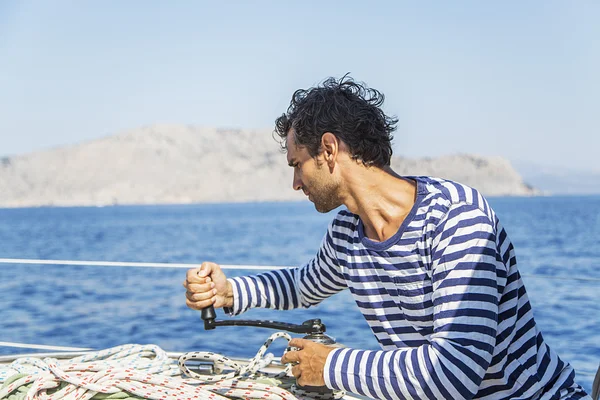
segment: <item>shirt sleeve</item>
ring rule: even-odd
[[[345,390],[378,399],[469,399],[474,397],[491,362],[496,340],[499,297],[498,280],[506,276],[504,265],[497,249],[495,227],[488,215],[475,206],[466,204],[452,205],[432,235],[432,275],[433,331],[428,344],[417,347],[383,351],[370,351],[350,349],[336,349],[329,354],[325,367],[324,376],[326,384],[329,388]]]
[[[228,278],[232,285],[234,296],[234,304],[232,308],[223,309],[231,315],[238,315],[252,308],[257,307],[284,310],[299,308],[307,308],[318,304],[325,299],[346,288],[346,283],[339,264],[335,246],[333,240],[333,232],[334,220],[330,225],[319,249],[315,257],[302,267],[278,270],[251,276]]]

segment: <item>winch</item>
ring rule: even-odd
[[[322,323],[320,319],[312,319],[305,321],[301,324],[295,324],[269,320],[216,320],[217,316],[214,306],[209,307],[201,310],[201,317],[204,322],[205,330],[212,330],[219,326],[249,326],[273,329],[282,330],[299,334],[305,334],[304,338],[319,343],[327,345],[335,345],[336,341],[331,337],[325,334],[326,326]],[[305,391],[322,394],[331,394],[333,391],[325,386],[301,386],[297,386]]]

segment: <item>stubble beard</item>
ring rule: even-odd
[[[337,185],[332,182],[321,182],[317,183],[313,186],[313,191],[310,192],[315,209],[320,213],[326,213],[340,206],[341,202],[337,194]]]

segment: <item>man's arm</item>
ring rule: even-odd
[[[323,372],[323,380],[328,387],[358,393],[372,398],[387,399],[421,398],[432,399],[469,399],[475,395],[491,362],[496,340],[500,281],[506,276],[505,268],[496,248],[496,240],[494,225],[488,216],[478,208],[467,204],[461,204],[452,207],[440,223],[433,239],[432,253],[433,309],[434,327],[429,343],[420,347],[385,351],[371,351],[348,349],[335,349],[328,353]]]
[[[346,283],[338,263],[338,258],[333,241],[333,228],[334,224],[332,221],[315,257],[302,267],[272,271],[256,275],[228,279],[233,291],[233,306],[223,309],[231,315],[237,315],[255,307],[284,310],[302,307],[307,308],[318,304],[326,298],[346,288]]]

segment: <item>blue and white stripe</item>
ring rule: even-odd
[[[427,177],[408,177],[417,182],[417,201],[395,236],[383,242],[375,242],[364,236],[361,219],[347,211],[341,211],[332,222],[315,258],[302,267],[230,279],[234,289],[234,306],[230,313],[239,314],[253,307],[284,309],[313,306],[341,290],[349,289],[382,348],[379,352],[345,348],[332,351],[327,360],[324,375],[327,386],[379,399],[577,399],[587,397],[581,387],[574,382],[574,371],[547,346],[536,326],[526,291],[518,271],[514,249],[507,235],[487,201],[475,189],[450,181]]]

